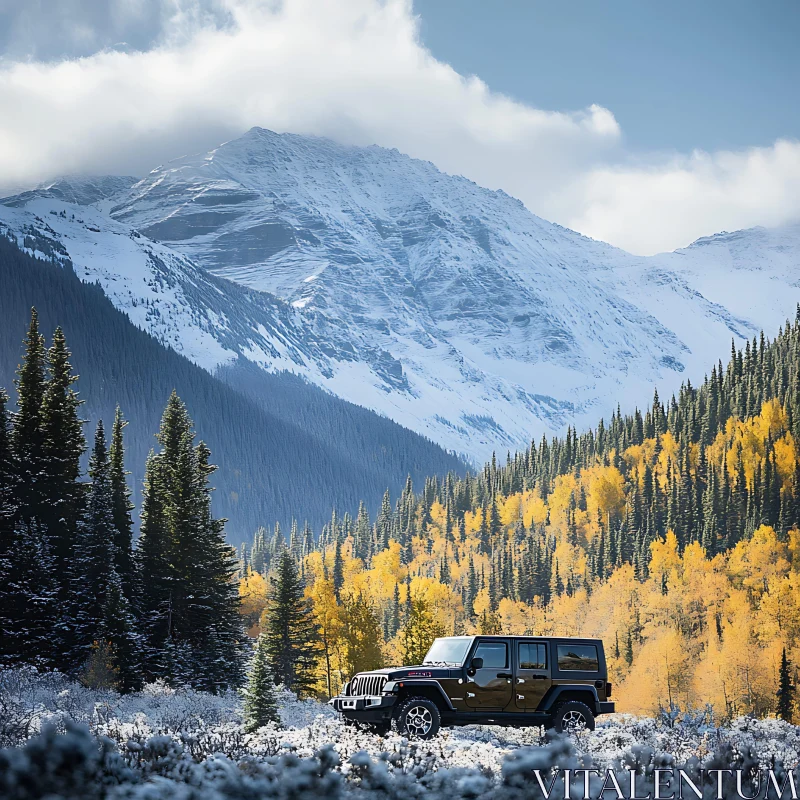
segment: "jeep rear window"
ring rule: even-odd
[[[596,645],[578,645],[574,644],[564,645],[560,644],[557,646],[558,658],[558,668],[562,671],[578,671],[597,672],[599,669],[599,661]]]
[[[508,664],[507,644],[503,642],[480,642],[472,658],[483,658],[483,668],[493,669],[496,668],[506,668]]]
[[[546,648],[543,643],[527,642],[523,642],[519,644],[519,669],[546,669]]]
[[[442,664],[450,666],[459,666],[463,665],[468,649],[473,640],[473,637],[445,637],[436,639],[424,659],[422,664]]]

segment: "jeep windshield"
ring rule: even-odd
[[[453,637],[437,638],[434,642],[423,661],[423,665],[462,666],[473,638],[469,636]]]

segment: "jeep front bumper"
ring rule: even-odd
[[[370,696],[358,696],[338,695],[327,702],[347,719],[367,723],[377,723],[390,721],[393,709],[397,701],[397,696],[393,694]]]

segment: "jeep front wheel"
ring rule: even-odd
[[[402,703],[397,712],[397,728],[399,733],[410,738],[429,739],[437,734],[441,726],[441,717],[438,707],[432,700],[422,697],[412,697]]]
[[[587,705],[579,701],[568,701],[558,705],[552,715],[549,727],[560,733],[579,733],[585,730],[593,731],[595,727],[595,720],[593,714]]]

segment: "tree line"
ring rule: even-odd
[[[499,463],[495,457],[477,475],[430,477],[417,492],[410,479],[394,502],[388,491],[373,518],[363,503],[355,517],[334,512],[317,537],[308,527],[261,529],[240,553],[242,612],[253,635],[266,623],[270,576],[288,552],[304,578],[322,636],[316,691],[334,694],[359,664],[347,633],[353,603],[365,606],[364,626],[378,633],[380,649],[361,665],[417,661],[436,634],[497,633],[596,635],[604,639],[618,682],[630,678],[630,686],[659,685],[658,702],[703,703],[704,694],[722,714],[787,712],[800,650],[795,646],[800,630],[800,315],[771,341],[763,335],[732,351],[729,364],[716,363],[699,387],[688,382],[665,404],[656,392],[650,407],[623,416],[620,408],[590,431],[543,439]],[[655,710],[632,688],[627,694],[633,710]],[[689,660],[665,658],[672,651]]]
[[[108,437],[102,421],[97,422],[85,475],[80,464],[87,447],[69,349],[62,329],[56,328],[49,348],[39,329],[38,314],[33,309],[16,381],[16,401],[12,409],[6,392],[0,390],[0,661],[6,664],[27,663],[80,675],[88,682],[129,691],[157,678],[213,691],[241,683],[244,651],[235,582],[236,554],[225,542],[224,521],[212,516],[210,477],[215,470],[205,443],[197,442],[186,408],[175,392],[169,399],[156,438],[157,446],[147,458],[141,514],[141,534],[134,548],[132,506],[125,465],[124,432],[126,423],[118,407]]]
[[[0,235],[0,385],[11,390],[20,356],[19,341],[28,324],[31,306],[36,306],[42,328],[48,332],[61,325],[69,341],[73,367],[81,376],[82,415],[93,429],[100,418],[110,425],[116,405],[122,406],[130,423],[126,428],[126,446],[132,501],[141,506],[145,462],[169,394],[175,388],[196,421],[220,468],[213,476],[215,513],[228,519],[226,533],[229,541],[239,546],[264,519],[288,521],[297,509],[319,530],[334,504],[355,510],[361,497],[370,504],[379,502],[386,485],[398,492],[408,472],[421,480],[425,475],[467,468],[459,460],[425,438],[365,408],[344,401],[288,372],[270,374],[243,358],[211,374],[134,325],[124,312],[115,308],[98,284],[83,283],[67,263],[55,263],[30,256]],[[33,252],[48,253],[48,240],[41,237],[24,242]]]

